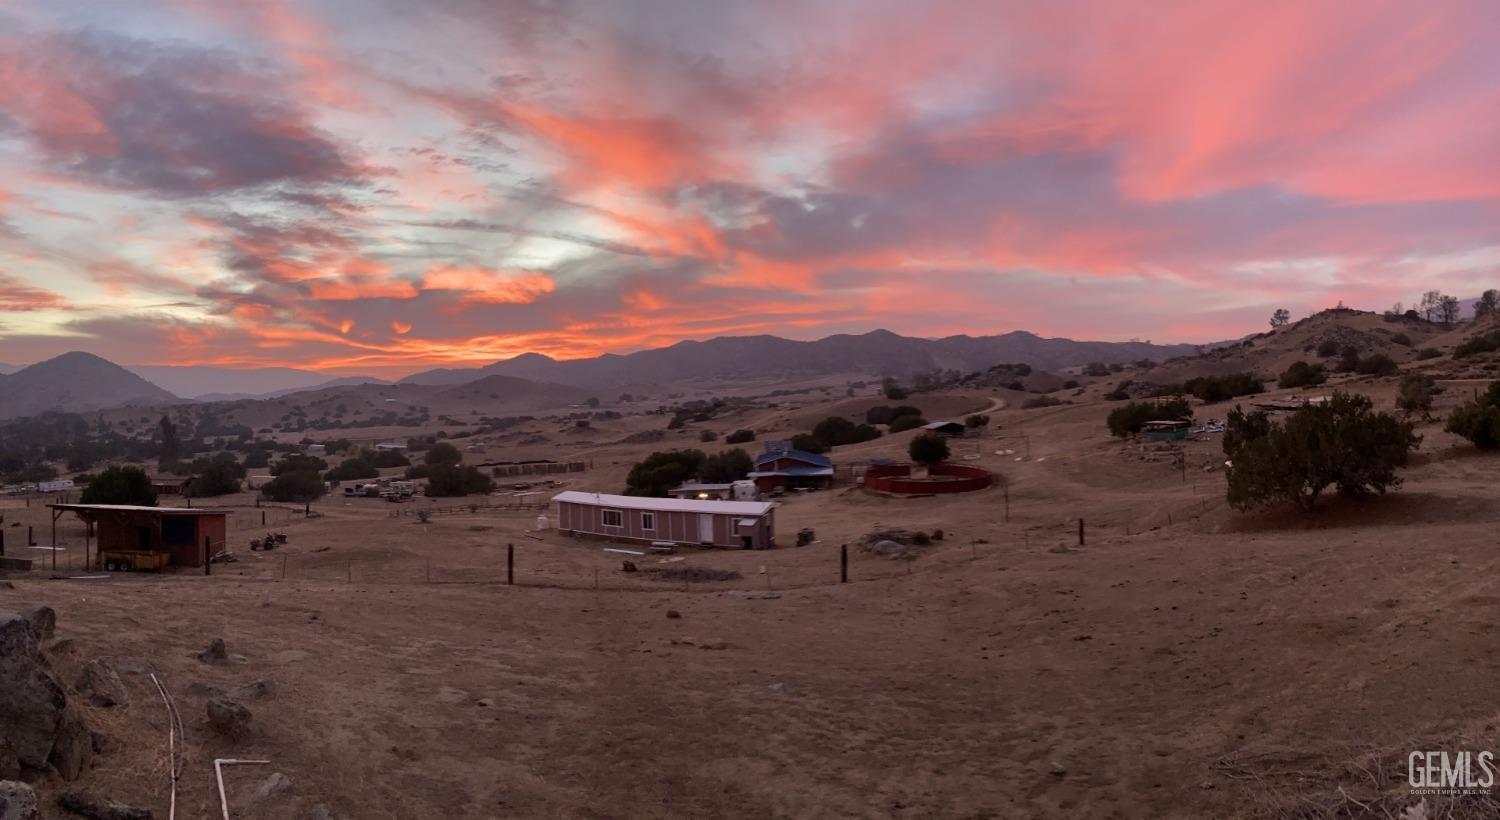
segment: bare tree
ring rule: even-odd
[[[1447,325],[1452,325],[1457,321],[1460,309],[1460,305],[1459,300],[1455,297],[1447,295],[1441,295],[1438,300],[1437,311],[1442,322]]]
[[[1432,321],[1435,313],[1438,311],[1439,305],[1443,297],[1442,292],[1435,290],[1431,290],[1424,293],[1420,302],[1419,309],[1427,321]]]

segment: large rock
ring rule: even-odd
[[[20,615],[0,612],[0,733],[8,742],[21,766],[38,771],[46,768],[67,703],[66,693],[37,647],[37,639],[29,622]]]
[[[207,701],[206,708],[209,724],[215,731],[232,738],[243,736],[248,733],[251,714],[247,708],[231,700],[217,698]]]
[[[49,606],[40,606],[21,610],[19,614],[30,626],[39,644],[52,638],[54,634],[56,625],[56,612]]]
[[[258,787],[256,795],[258,800],[267,800],[275,798],[288,791],[291,787],[291,781],[284,773],[274,772]]]
[[[73,781],[79,776],[92,758],[94,742],[92,733],[76,707],[68,706],[64,711],[58,725],[49,761],[65,781]]]
[[[75,687],[79,694],[84,696],[92,705],[104,708],[127,705],[130,700],[128,691],[112,666],[100,659],[96,659],[87,663],[80,671]]]
[[[148,809],[133,807],[105,798],[101,798],[79,791],[74,790],[65,792],[58,799],[59,805],[76,814],[96,820],[152,820],[154,814]]]
[[[29,785],[13,780],[2,780],[0,784],[0,820],[39,820],[40,816],[35,793]]]
[[[227,662],[228,658],[227,648],[222,638],[215,638],[206,649],[199,653],[197,657],[201,661],[206,663],[219,664]]]

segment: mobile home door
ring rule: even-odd
[[[714,543],[714,515],[701,512],[698,517],[699,543]]]

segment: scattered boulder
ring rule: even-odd
[[[634,562],[628,560],[622,561],[622,571],[626,573],[632,573],[637,572],[638,568]]]
[[[904,554],[906,550],[906,546],[898,542],[891,540],[881,540],[867,546],[869,551],[879,555],[888,556],[895,556]]]
[[[22,767],[35,770],[44,769],[52,752],[60,721],[67,704],[66,694],[37,647],[37,639],[28,620],[18,614],[0,613],[0,731]]]
[[[198,654],[198,659],[205,663],[219,664],[227,662],[229,658],[226,645],[222,638],[215,638],[206,649]]]
[[[307,815],[308,820],[333,820],[333,815],[325,805],[320,803],[313,806],[309,811]]]
[[[669,619],[679,619],[683,617],[680,612],[674,609],[670,609],[666,611],[666,617]]]
[[[128,691],[113,667],[101,659],[95,659],[83,665],[74,688],[94,706],[105,708],[128,705],[130,698]]]
[[[49,606],[40,606],[20,610],[19,615],[29,624],[38,643],[51,639],[54,635],[56,624],[56,612]]]
[[[0,780],[0,820],[39,820],[40,816],[34,791],[28,784],[11,779]]]
[[[148,809],[133,807],[108,799],[95,797],[81,791],[71,790],[60,795],[58,802],[61,807],[76,814],[95,820],[152,820],[154,814]]]
[[[9,581],[0,581],[0,589],[10,590],[14,590],[15,588],[14,584]]]
[[[288,791],[291,787],[291,781],[284,773],[274,772],[258,787],[256,795],[258,800],[266,800],[274,798]]]
[[[273,694],[275,690],[274,684],[270,681],[262,679],[257,679],[234,689],[231,694],[233,698],[241,700],[256,699],[267,697]]]
[[[231,700],[220,698],[208,700],[206,710],[210,726],[219,733],[232,738],[243,736],[248,733],[251,713],[246,707]]]
[[[48,761],[66,781],[76,780],[93,757],[93,735],[80,712],[69,704],[63,711],[62,716],[57,725],[53,746]]]
[[[194,682],[188,686],[187,691],[190,695],[212,698],[221,698],[226,694],[222,688],[213,685],[200,682]]]

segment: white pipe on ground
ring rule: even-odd
[[[169,741],[169,766],[171,770],[171,787],[169,809],[169,820],[175,820],[175,808],[177,788],[177,775],[175,741],[177,724],[174,715],[174,710],[169,700],[165,689],[155,674],[151,672],[150,677],[158,689],[168,713]]]
[[[268,764],[270,760],[226,759],[214,759],[214,765],[219,795],[221,800],[221,805],[223,820],[230,820],[230,818],[222,772],[222,765],[263,764]]]

